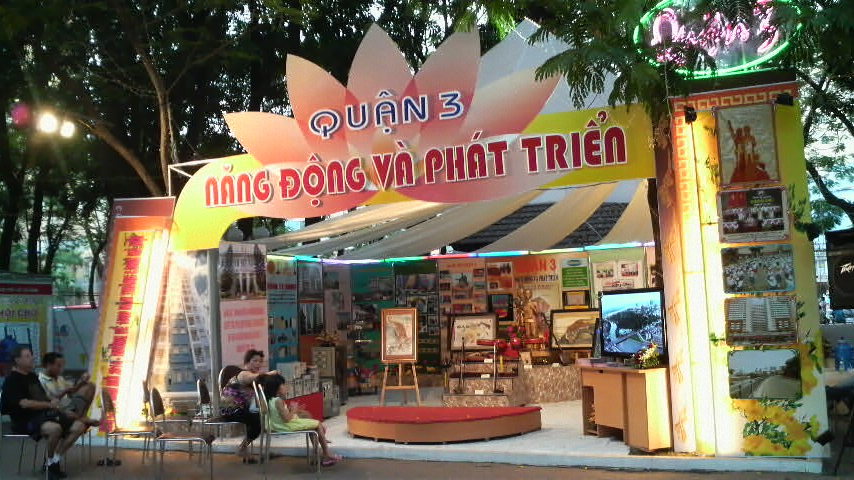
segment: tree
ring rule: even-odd
[[[492,1],[479,2],[488,10],[519,19],[527,15],[543,26],[532,40],[537,41],[553,35],[571,46],[542,64],[538,72],[540,76],[563,75],[569,84],[572,98],[578,106],[589,93],[609,93],[609,103],[642,103],[653,118],[658,148],[665,146],[669,115],[667,98],[689,92],[692,79],[677,72],[682,66],[691,69],[716,68],[714,60],[697,48],[687,43],[674,42],[660,47],[637,46],[632,35],[643,13],[657,3],[653,1],[614,2],[606,0],[579,2]],[[850,180],[854,175],[850,152],[844,152],[842,146],[854,139],[854,77],[852,73],[854,50],[849,40],[854,34],[854,10],[846,0],[795,0],[772,2],[777,26],[793,33],[792,46],[770,65],[793,71],[805,85],[802,106],[804,117],[804,134],[808,144],[807,169],[815,189],[823,198],[813,204],[815,222],[823,229],[834,227],[844,214],[854,222],[854,203],[839,196],[832,190],[842,180]],[[695,17],[701,20],[706,13],[720,12],[727,18],[753,25],[758,20],[753,16],[755,0],[697,0]],[[653,65],[648,60],[658,56],[662,48],[669,48],[680,61]],[[832,136],[836,139],[834,151],[821,153],[816,147],[826,142]],[[604,92],[607,75],[616,76],[612,92]]]

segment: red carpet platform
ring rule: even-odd
[[[492,438],[521,434],[541,429],[541,420],[540,407],[354,407],[347,412],[349,432],[353,435],[378,440],[390,440],[400,443],[440,443],[473,440],[488,440]]]

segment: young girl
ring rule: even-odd
[[[275,432],[288,432],[313,430],[318,433],[323,456],[321,464],[326,467],[331,466],[341,460],[342,456],[331,454],[328,446],[329,442],[326,438],[326,427],[318,420],[311,418],[311,415],[298,404],[287,405],[286,401],[288,388],[285,379],[280,375],[272,375],[264,378],[263,386],[265,395],[268,400],[271,430]]]

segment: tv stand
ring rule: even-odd
[[[579,360],[582,383],[582,416],[583,430],[586,435],[613,436],[620,438],[631,447],[646,451],[651,451],[671,448],[672,444],[668,379],[668,371],[667,367],[648,369],[638,369],[619,366],[607,366]]]

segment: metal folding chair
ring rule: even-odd
[[[24,456],[24,449],[27,440],[31,440],[30,436],[25,434],[5,433],[3,430],[3,422],[10,419],[8,415],[0,415],[0,439],[14,439],[19,441],[20,445],[20,453],[18,459],[17,473],[21,475],[22,464],[22,460]],[[33,446],[33,454],[32,459],[34,472],[36,469],[36,461],[38,454],[39,448],[41,441],[36,441]],[[2,405],[2,389],[0,389],[0,405]],[[0,448],[0,462],[2,462],[2,448]],[[45,450],[45,456],[48,451]]]
[[[150,397],[153,417],[153,421],[158,432],[154,439],[156,447],[159,447],[159,466],[157,470],[157,478],[161,478],[163,473],[165,448],[167,443],[184,442],[188,443],[188,454],[192,456],[195,443],[198,442],[202,445],[207,447],[206,451],[200,449],[203,453],[207,453],[209,460],[209,474],[211,479],[213,479],[213,465],[212,444],[216,436],[208,432],[197,433],[188,431],[180,432],[160,431],[164,426],[173,425],[179,425],[183,424],[189,428],[191,420],[189,419],[174,420],[165,418],[165,410],[161,396],[157,388],[152,388]],[[199,461],[201,463],[203,454],[200,454]]]
[[[271,441],[273,436],[304,435],[306,444],[306,458],[310,466],[313,459],[316,469],[316,477],[319,477],[321,464],[320,459],[320,441],[318,433],[313,430],[303,430],[291,432],[273,432],[271,427],[269,405],[265,394],[262,387],[253,381],[253,387],[257,404],[259,409],[261,419],[262,431],[261,442],[262,462],[262,471],[266,474],[266,466],[270,459],[271,451]]]
[[[112,465],[114,470],[116,465],[116,458],[118,455],[118,437],[141,437],[144,439],[142,461],[144,463],[146,454],[148,449],[148,440],[153,438],[155,434],[153,427],[146,425],[145,426],[136,428],[119,428],[114,426],[113,429],[106,433],[105,445],[109,448],[109,440],[113,438],[113,448],[114,456]],[[116,410],[112,399],[108,393],[102,389],[101,394],[103,414],[102,421],[107,421],[111,420],[115,423],[116,414]]]

